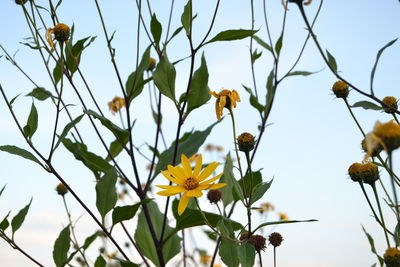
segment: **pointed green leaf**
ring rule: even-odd
[[[11,107],[12,105],[17,98],[18,98],[20,94],[17,95],[13,98],[11,99],[9,103]]]
[[[25,96],[30,96],[35,98],[40,101],[43,101],[52,96],[51,92],[48,91],[44,88],[40,87],[36,87],[28,94]]]
[[[280,52],[282,48],[283,40],[283,34],[281,34],[281,35],[277,41],[275,45],[275,50],[278,56],[280,55]]]
[[[243,243],[239,246],[238,247],[238,256],[241,266],[242,267],[252,267],[254,266],[256,253],[255,252],[255,247],[252,245],[248,243]]]
[[[162,26],[159,21],[158,22],[155,12],[152,16],[151,21],[151,32],[154,39],[154,41],[158,47],[161,38],[162,30]]]
[[[84,49],[90,45],[96,38],[96,36],[92,37],[88,36],[90,37],[87,37],[77,41],[73,46],[70,41],[67,45],[66,52],[66,65],[72,76],[76,71],[80,63],[81,55]],[[87,45],[85,43],[88,41]]]
[[[161,58],[159,63],[156,68],[156,69],[153,73],[153,79],[155,84],[162,94],[166,96],[176,103],[175,92],[175,87],[176,71],[174,65],[169,62],[166,52],[165,51],[163,55]]]
[[[258,30],[250,30],[240,29],[236,29],[234,30],[229,30],[223,31],[219,33],[209,41],[204,44],[204,45],[207,44],[214,42],[221,41],[227,41],[240,40],[251,36],[255,34]]]
[[[230,153],[228,153],[226,159],[223,172],[223,176],[221,177],[219,182],[222,183],[226,183],[227,185],[219,190],[222,192],[222,201],[225,207],[233,201],[233,196],[234,184],[231,182],[234,178],[232,157],[231,159]],[[240,191],[240,188],[237,189]]]
[[[122,206],[115,207],[112,213],[112,218],[113,226],[120,222],[132,219],[135,215],[137,211],[140,207],[142,205],[145,203],[148,203],[152,200],[150,199],[146,199],[146,200],[134,205],[130,205]]]
[[[207,67],[206,60],[203,53],[201,60],[201,64],[199,68],[194,73],[190,89],[187,100],[188,104],[187,109],[187,114],[204,104],[211,98],[210,91],[208,85],[208,81],[209,75]]]
[[[99,255],[96,260],[94,266],[97,267],[106,267],[106,262],[102,256],[100,255]]]
[[[5,184],[2,189],[0,191],[0,196],[1,196],[6,186]]]
[[[371,252],[376,255],[380,264],[380,266],[383,266],[383,262],[384,262],[383,258],[378,254],[375,247],[374,240],[371,235],[367,232],[363,226],[362,227],[362,228],[365,234],[366,235],[369,242],[371,248]]]
[[[37,110],[33,102],[32,103],[32,104],[29,116],[28,117],[27,123],[23,130],[26,137],[30,138],[28,139],[32,138],[32,137],[36,131],[38,126],[38,115]]]
[[[239,266],[238,247],[239,245],[228,240],[222,239],[219,250],[219,254],[224,264],[230,267],[237,267]]]
[[[148,67],[150,63],[150,50],[151,46],[149,46],[145,51],[143,55],[137,70],[130,74],[127,80],[126,85],[126,89],[125,89],[128,96],[129,102],[130,102],[142,92],[145,82],[143,79],[143,74],[145,70],[147,70]]]
[[[252,231],[255,232],[259,229],[264,227],[272,225],[285,224],[293,223],[308,222],[315,222],[319,220],[311,219],[309,220],[296,220],[278,221],[274,221],[260,224],[257,228]]]
[[[96,205],[99,212],[103,219],[109,211],[113,209],[118,199],[115,185],[117,180],[117,174],[114,169],[110,169],[110,170],[106,172],[102,178],[97,182],[96,187]]]
[[[255,39],[257,43],[269,51],[272,52],[272,49],[270,45],[269,45],[264,41],[260,38],[258,36],[254,35],[253,37],[254,41]]]
[[[28,159],[37,163],[43,167],[43,166],[39,160],[31,153],[30,152],[15,146],[7,145],[3,145],[5,146],[0,146],[0,150],[12,154],[20,156],[26,159]]]
[[[367,110],[382,110],[382,107],[377,105],[374,103],[367,101],[360,101],[355,103],[350,107],[353,108],[361,107]]]
[[[255,203],[257,201],[263,197],[265,193],[270,187],[273,181],[273,179],[269,182],[264,182],[260,183],[254,187],[253,194],[251,200],[251,204]]]
[[[274,88],[274,70],[272,69],[267,79],[267,83],[266,86],[267,90],[266,101],[266,109],[270,107],[274,98],[276,90],[276,88]]]
[[[330,54],[328,50],[326,50],[328,59],[328,63],[329,65],[336,74],[337,71],[337,64],[335,59],[334,56]]]
[[[257,49],[255,49],[252,54],[251,59],[252,63],[254,64],[256,60],[262,56],[262,52],[258,52]]]
[[[59,59],[53,70],[53,77],[55,81],[56,84],[60,81],[62,76],[63,76],[64,65],[64,61],[61,59]]]
[[[385,49],[393,45],[397,40],[397,38],[389,42],[378,51],[374,65],[371,72],[370,81],[370,91],[372,95],[374,95],[373,84],[375,74],[378,63],[379,60],[381,56]]]
[[[252,177],[250,173],[247,173],[244,178],[244,182],[245,190],[247,198],[248,198],[251,190],[251,186],[253,189],[253,193],[255,188],[255,187],[262,182],[262,176],[260,171],[254,171],[256,172],[252,172]],[[242,184],[242,179],[241,178],[238,182],[241,186]]]
[[[10,225],[8,219],[9,216],[11,211],[8,212],[8,213],[0,223],[0,229],[3,231],[5,231],[9,226]]]
[[[96,232],[90,236],[86,238],[82,247],[80,247],[84,250],[88,249],[89,246],[94,242],[97,237],[102,235],[103,233],[102,231],[98,231]]]
[[[76,126],[76,124],[80,122],[80,121],[84,115],[82,114],[73,120],[64,127],[63,131],[59,137],[58,136],[58,140],[53,150],[57,150],[56,149],[64,138],[66,137],[68,133],[72,128]]]
[[[156,266],[160,266],[158,259],[156,250],[150,231],[146,218],[142,209],[138,217],[138,221],[136,231],[134,237],[138,247],[145,257],[151,260]],[[167,224],[165,230],[165,237],[169,237],[172,232],[172,234],[170,238],[164,243],[162,252],[166,263],[176,255],[180,252],[180,244],[181,238],[178,237],[178,235],[173,233],[173,229]],[[157,206],[153,201],[147,204],[150,217],[152,220],[155,231],[158,238],[161,233],[164,216],[159,210]]]
[[[94,111],[90,110],[89,110],[85,112],[85,113],[99,120],[102,124],[104,126],[113,133],[116,138],[122,143],[123,143],[129,139],[129,134],[128,130],[122,129],[118,126],[116,125],[106,118],[100,115]]]
[[[62,267],[66,265],[67,263],[68,256],[68,252],[70,248],[70,226],[68,225],[61,231],[59,235],[54,244],[53,253],[53,258],[54,262],[57,267]]]
[[[303,76],[307,76],[320,72],[321,70],[319,71],[312,72],[306,71],[295,71],[288,73],[287,77],[292,76],[296,76],[300,75]]]
[[[32,197],[30,201],[23,209],[21,209],[18,213],[18,214],[14,216],[11,222],[12,234],[13,238],[15,233],[19,228],[20,228],[23,223],[28,212],[31,204],[32,202]]]
[[[181,16],[181,21],[182,25],[186,32],[186,35],[189,36],[191,31],[190,26],[191,28],[191,22],[192,6],[191,4],[192,0],[188,0],[188,3],[185,5],[184,10]]]

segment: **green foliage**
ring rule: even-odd
[[[378,254],[375,247],[374,240],[371,235],[367,232],[363,226],[362,227],[362,228],[365,234],[366,235],[371,248],[371,252],[377,256],[380,266],[383,266],[384,261],[382,257]]]
[[[108,212],[113,209],[118,199],[115,185],[117,180],[117,175],[116,170],[112,168],[106,172],[102,178],[97,182],[96,187],[96,205],[99,212],[103,220]]]
[[[84,49],[88,47],[96,38],[96,36],[94,37],[89,37],[91,36],[87,37],[77,41],[74,45],[71,45],[71,41],[67,43],[66,52],[66,66],[70,72],[72,76],[76,71],[78,68],[80,63],[81,55]]]
[[[11,211],[10,210],[0,223],[0,229],[3,231],[5,231],[9,226],[10,225],[8,219],[9,216]]]
[[[60,81],[62,77],[64,72],[63,73],[64,67],[64,61],[60,58],[57,62],[53,70],[53,77],[56,84]]]
[[[257,172],[252,172],[252,176],[250,172],[249,172],[245,175],[243,179],[244,182],[245,194],[248,199],[251,190],[253,189],[253,193],[255,187],[262,182],[262,176],[260,171],[255,171]],[[242,184],[242,179],[241,178],[238,182],[241,186]]]
[[[250,94],[250,98],[249,101],[252,106],[257,109],[260,113],[264,111],[265,110],[265,106],[259,103],[259,102],[256,96],[255,96],[250,88],[242,84],[243,88]]]
[[[100,115],[94,111],[90,110],[89,110],[85,112],[85,113],[99,120],[102,124],[104,126],[113,133],[116,138],[122,143],[126,143],[129,139],[129,134],[128,130],[122,129],[118,126],[113,123],[108,119]]]
[[[162,26],[159,21],[158,22],[155,12],[152,16],[151,21],[151,32],[155,42],[156,46],[159,46],[159,43],[161,38],[162,30]]]
[[[31,153],[30,152],[15,146],[9,145],[3,145],[5,146],[0,146],[0,150],[12,154],[20,156],[24,158],[35,162],[44,167],[40,161]]]
[[[106,267],[106,262],[102,256],[100,254],[96,259],[95,263],[94,264],[95,267]]]
[[[210,90],[208,86],[208,81],[209,75],[207,67],[206,60],[203,53],[201,60],[201,64],[199,68],[194,73],[187,99],[188,106],[187,107],[187,114],[204,104],[210,99],[211,95],[209,94]]]
[[[179,159],[181,154],[185,154],[188,157],[190,157],[197,152],[208,136],[211,132],[212,128],[220,121],[218,121],[213,124],[203,131],[192,131],[184,134],[182,138],[179,139],[179,144],[178,149],[176,154]],[[157,175],[161,170],[165,170],[169,164],[173,164],[172,163],[175,147],[175,142],[173,142],[169,148],[160,154],[159,158],[154,175]]]
[[[332,54],[327,50],[326,49],[327,54],[328,62],[329,65],[336,74],[337,71],[337,65],[336,60]]]
[[[261,224],[253,230],[253,233],[257,231],[257,230],[267,226],[273,225],[284,224],[296,223],[303,222],[315,222],[318,220],[312,219],[310,220],[294,220],[276,221],[263,223]]]
[[[279,56],[282,48],[283,42],[283,32],[277,41],[275,45],[275,50],[277,55]]]
[[[136,70],[137,71],[132,72],[128,77],[125,88],[128,100],[130,102],[141,93],[145,84],[148,80],[145,81],[143,78],[143,74],[145,70],[147,70],[148,67],[150,62],[150,50],[151,46],[149,46],[145,51],[139,64]]]
[[[254,35],[253,37],[254,41],[255,39],[257,43],[269,51],[272,52],[272,49],[270,45],[269,45],[264,41],[260,38],[258,36]]]
[[[158,261],[157,252],[151,235],[149,226],[144,214],[143,209],[138,216],[138,222],[136,230],[134,237],[138,247],[144,256],[151,260],[156,266],[160,266]],[[172,235],[164,244],[162,252],[166,263],[176,255],[180,252],[180,243],[181,239],[176,234],[172,234]],[[157,206],[154,202],[149,202],[147,206],[157,237],[160,237],[161,232],[162,228],[163,220],[164,215],[160,212]],[[165,233],[164,237],[168,236],[175,230],[166,224]]]
[[[175,87],[176,71],[174,65],[169,62],[166,52],[165,51],[163,55],[161,58],[159,63],[156,68],[156,69],[153,73],[153,79],[155,84],[162,94],[168,97],[169,98],[176,104],[175,92]]]
[[[63,131],[59,137],[57,142],[53,149],[53,150],[57,150],[56,149],[64,138],[66,137],[70,130],[74,127],[80,122],[84,115],[82,114],[73,120],[64,127]]]
[[[54,244],[53,251],[53,258],[54,262],[57,267],[61,267],[65,266],[68,262],[68,252],[70,248],[70,226],[68,225],[61,231],[59,235]]]
[[[230,153],[228,153],[225,163],[224,167],[223,172],[224,173],[220,179],[219,183],[226,183],[227,185],[219,190],[222,192],[222,201],[225,207],[229,204],[234,200],[233,194],[233,190],[237,190],[237,193],[241,193],[240,187],[232,181],[236,181],[234,177],[233,170],[233,164],[232,159],[230,155]],[[236,189],[235,185],[237,185]]]
[[[262,182],[254,186],[253,193],[250,204],[252,204],[261,199],[270,187],[273,181],[273,178],[271,181],[267,182]]]
[[[37,110],[34,104],[34,102],[32,102],[30,113],[28,117],[27,123],[26,126],[25,125],[23,129],[25,136],[29,139],[31,139],[38,127],[38,115]]]
[[[191,32],[191,28],[192,20],[191,15],[192,17],[192,0],[188,0],[188,3],[185,5],[184,10],[181,16],[181,21],[182,25],[185,30],[187,36],[189,36]]]
[[[272,69],[268,76],[266,86],[267,90],[266,99],[266,109],[271,107],[272,103],[273,100],[275,95],[276,89],[274,85],[274,75],[275,77],[274,69]]]
[[[350,107],[353,108],[362,107],[363,109],[370,110],[382,110],[382,107],[377,105],[376,104],[369,101],[360,101],[355,103]]]
[[[14,237],[15,232],[22,226],[22,225],[29,210],[30,206],[32,202],[32,197],[30,201],[30,202],[14,216],[11,222],[12,234],[13,239]]]
[[[230,267],[238,267],[240,262],[239,260],[238,253],[238,247],[239,245],[233,242],[228,240],[222,239],[219,249],[219,254],[224,264]]]
[[[40,101],[43,101],[47,99],[52,96],[51,92],[47,91],[45,88],[41,87],[36,87],[28,94],[25,96],[30,96],[35,98]]]
[[[242,267],[250,267],[254,266],[255,260],[255,254],[256,256],[255,247],[252,245],[247,243],[243,243],[239,246],[237,246],[237,253],[240,263]]]
[[[123,221],[132,219],[133,218],[140,207],[142,205],[151,201],[151,199],[147,199],[137,204],[133,205],[119,206],[114,208],[112,215],[112,218],[113,226]]]
[[[254,35],[257,31],[257,30],[236,29],[235,29],[233,30],[229,30],[223,31],[219,33],[214,37],[210,40],[205,43],[203,45],[219,41],[227,41],[240,40]]]

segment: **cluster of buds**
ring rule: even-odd
[[[356,182],[363,182],[372,185],[376,182],[375,181],[379,179],[379,173],[378,166],[371,162],[367,162],[365,163],[354,163],[349,167],[348,172],[349,175],[352,180]]]
[[[247,232],[243,232],[240,237],[240,241],[246,242],[254,246],[257,252],[261,252],[260,251],[265,249],[266,247],[266,238],[260,235],[251,235]]]

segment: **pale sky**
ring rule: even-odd
[[[286,212],[291,219],[317,219],[319,222],[283,225],[273,229],[282,233],[285,240],[278,252],[278,267],[338,267],[370,266],[377,261],[361,228],[362,224],[374,238],[378,252],[382,255],[385,249],[383,233],[374,220],[359,187],[348,178],[347,170],[350,165],[363,159],[360,143],[362,137],[351,118],[342,100],[335,98],[330,89],[336,79],[325,66],[313,43],[309,42],[303,57],[295,70],[322,71],[309,77],[293,77],[284,81],[279,88],[269,122],[274,124],[267,128],[252,169],[262,169],[263,179],[267,181],[274,177],[272,187],[260,202],[272,202],[279,211]],[[325,1],[314,31],[322,45],[334,55],[342,75],[360,88],[368,91],[370,74],[378,49],[399,36],[400,23],[398,18],[400,3],[394,0],[376,1],[350,0]],[[25,223],[16,235],[17,243],[46,266],[53,266],[52,249],[54,241],[67,221],[60,197],[53,191],[58,181],[30,162],[5,153],[0,153],[1,168],[0,187],[7,183],[7,187],[0,199],[0,219],[11,209],[13,216],[33,198],[33,202]],[[103,110],[117,124],[120,120],[108,113],[107,102],[120,93],[93,1],[64,1],[60,9],[59,17],[68,25],[75,24],[75,40],[97,35],[97,39],[85,52],[82,58],[81,67]],[[250,107],[243,84],[252,87],[248,50],[249,40],[210,44],[204,50],[210,75],[209,88],[216,92],[222,88],[237,89],[242,99],[235,111],[238,134],[245,131],[256,134],[260,116]],[[52,89],[38,53],[20,44],[29,34],[22,12],[11,0],[0,1],[0,42],[12,55],[18,50],[15,59],[34,80],[48,90]],[[124,81],[135,68],[137,12],[133,1],[100,1],[109,33],[117,30],[113,44],[116,49],[116,57]],[[95,211],[95,194],[93,177],[81,163],[75,162],[73,156],[62,147],[54,156],[55,166],[82,198]],[[34,88],[3,56],[0,60],[0,82],[9,98],[22,94],[13,106],[21,121],[25,123],[32,100],[23,96]],[[375,93],[380,98],[389,95],[398,97],[400,50],[398,42],[382,54],[375,78]],[[292,3],[289,8],[280,68],[281,74],[289,68],[301,47],[307,32],[297,9]],[[222,1],[211,37],[224,29],[251,28],[250,1],[231,0]],[[148,103],[147,90],[132,103],[133,118],[138,118],[134,131],[136,145],[153,142],[155,128]],[[33,140],[42,151],[48,151],[55,108],[48,102],[35,101],[39,114],[39,128]],[[0,100],[0,145],[9,144],[27,148],[2,100]],[[215,121],[214,98],[189,116],[183,128],[183,132],[204,129]],[[194,22],[195,42],[201,40],[210,21],[215,0],[194,1],[194,8],[198,16]],[[233,150],[230,117],[226,117],[215,129],[206,142],[223,146],[226,153]],[[77,226],[78,237],[82,240],[97,228],[71,196],[66,195],[75,219],[82,215]],[[268,52],[257,46],[264,55],[255,63],[257,86],[261,95],[265,94],[266,78],[272,66],[272,60]],[[163,125],[168,145],[175,136],[177,114],[170,100],[163,98]],[[370,131],[377,120],[387,121],[392,118],[385,113],[360,109],[353,109],[365,131]],[[2,266],[31,266],[30,262],[0,240]],[[273,40],[278,39],[283,11],[279,0],[267,1]],[[170,45],[167,51],[171,62],[189,55],[190,49],[182,33]],[[176,66],[177,71],[176,90],[178,95],[183,92],[187,82],[189,61],[184,61]],[[86,120],[80,126],[91,150],[106,155]],[[165,31],[170,2],[153,0],[151,4]],[[260,29],[257,35],[267,41],[261,1],[255,1],[256,11],[255,29]],[[185,1],[176,0],[171,31],[180,26],[180,17]],[[265,266],[272,266],[272,251],[270,247],[263,255]],[[319,1],[315,1],[305,9],[310,18],[316,11]],[[212,247],[205,237],[200,237],[197,242],[203,250]],[[352,90],[349,97],[350,104],[365,99]],[[386,208],[388,227],[394,229],[395,218]],[[67,103],[78,103],[72,91],[65,91]],[[244,209],[238,209],[233,218],[244,223]],[[146,174],[146,162],[138,156],[142,177]],[[141,40],[140,56],[148,44],[148,40],[144,35]],[[75,116],[82,113],[79,105],[71,108]],[[389,185],[387,172],[381,171],[382,180]],[[167,184],[164,178],[158,178],[155,184]],[[395,153],[394,166],[398,169],[398,153]],[[165,198],[158,198],[160,207],[164,206]],[[35,1],[40,5],[47,6],[47,1]],[[107,140],[112,141],[111,135],[104,131]],[[92,251],[94,261],[97,251],[94,245]],[[206,209],[213,209],[202,199]],[[209,161],[222,159],[209,157]],[[63,117],[62,126],[68,122]],[[199,66],[200,55],[195,66]],[[144,148],[146,155],[152,155]]]

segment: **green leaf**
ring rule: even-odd
[[[142,252],[144,256],[151,260],[156,266],[160,266],[157,255],[156,249],[151,235],[147,220],[142,209],[138,217],[138,221],[137,226],[134,237],[137,243],[138,248]],[[180,252],[180,244],[181,238],[176,234],[172,234],[172,236],[164,243],[162,252],[166,263],[176,255]],[[160,237],[164,216],[159,210],[156,204],[153,201],[149,203],[148,202],[147,207],[150,217],[152,220],[155,232],[157,237]],[[169,236],[173,231],[174,229],[167,224],[165,230],[165,237]]]
[[[38,115],[37,110],[33,102],[32,103],[32,104],[29,116],[28,117],[27,123],[25,127],[23,128],[25,136],[29,138],[29,139],[32,138],[32,137],[36,131],[38,126]]]
[[[107,172],[108,170],[113,168],[108,162],[99,156],[93,153],[88,151],[86,145],[78,142],[74,143],[70,140],[66,138],[65,138],[61,140],[61,141],[67,150],[68,150],[73,154],[76,159],[80,161],[88,168],[93,172],[96,173],[100,171],[101,172]]]
[[[258,100],[249,87],[246,86],[242,84],[242,85],[246,91],[250,94],[250,98],[249,100],[251,105],[255,108],[260,112],[263,112],[265,110],[265,106],[261,105]]]
[[[5,146],[0,146],[0,150],[11,154],[20,156],[26,159],[28,159],[37,163],[43,167],[43,166],[39,160],[31,153],[30,152],[15,146],[9,145],[3,145]]]
[[[132,262],[120,259],[116,259],[119,261],[121,267],[138,267],[140,266]]]
[[[85,239],[83,246],[81,248],[84,250],[88,249],[91,244],[95,241],[95,239],[103,233],[102,231],[96,231],[95,233]]]
[[[322,70],[314,72],[304,71],[295,71],[288,73],[287,77],[292,76],[297,76],[299,75],[304,76],[308,76],[319,72]]]
[[[114,169],[110,169],[110,170],[106,172],[102,178],[97,182],[96,187],[96,205],[99,212],[103,220],[108,212],[113,209],[118,199],[115,185],[117,180],[117,174]]]
[[[212,128],[222,120],[216,122],[203,131],[198,131],[185,133],[182,138],[179,139],[179,144],[177,152],[177,158],[180,158],[181,154],[185,154],[188,158],[195,154],[211,132]],[[154,175],[155,177],[161,170],[165,170],[170,163],[171,165],[175,148],[175,142],[173,142],[169,148],[160,154],[159,158]]]
[[[280,52],[281,52],[283,39],[283,34],[281,34],[281,35],[277,41],[275,45],[275,50],[278,56],[279,56]]]
[[[362,228],[364,232],[367,237],[371,248],[371,252],[376,255],[380,264],[380,266],[383,266],[383,262],[384,262],[383,258],[378,254],[375,247],[374,240],[371,235],[367,232],[363,226],[362,227]]]
[[[2,189],[0,191],[0,196],[1,196],[6,186],[5,184]]]
[[[272,102],[274,98],[276,90],[276,88],[274,88],[274,70],[272,69],[267,79],[267,83],[266,86],[267,90],[266,101],[266,109],[270,107],[271,104],[272,106]]]
[[[257,201],[263,197],[266,192],[270,187],[273,181],[273,179],[269,182],[264,182],[260,183],[254,187],[253,194],[251,200],[251,204],[255,203]]]
[[[45,88],[41,87],[36,87],[28,94],[25,96],[30,96],[35,98],[40,101],[43,101],[52,96],[51,92],[47,91]]]
[[[242,267],[250,267],[254,266],[255,258],[256,254],[255,251],[255,247],[252,245],[247,243],[243,243],[239,246],[238,247],[238,256],[240,263]]]
[[[251,36],[255,34],[258,30],[250,30],[240,29],[237,29],[233,30],[229,30],[223,31],[219,33],[209,41],[204,44],[204,45],[210,43],[220,41],[227,41],[240,40]]]
[[[88,36],[90,37],[87,37],[77,41],[73,46],[71,46],[71,42],[67,44],[66,51],[66,65],[72,76],[76,71],[80,63],[81,55],[84,49],[90,45],[96,38],[96,36],[92,37]],[[90,41],[86,44],[85,44],[88,40]]]
[[[55,81],[56,84],[60,81],[62,76],[63,76],[64,65],[64,61],[60,58],[57,62],[53,70],[53,77]]]
[[[233,196],[234,184],[230,181],[235,180],[233,172],[233,164],[232,159],[230,155],[230,153],[228,153],[226,159],[223,172],[223,176],[220,179],[219,183],[226,183],[227,185],[219,190],[222,192],[222,201],[225,207],[233,201]],[[240,191],[240,187],[236,190],[238,190],[239,193]]]
[[[269,51],[272,52],[272,49],[270,45],[269,45],[264,41],[260,38],[258,36],[254,35],[253,38],[257,43]]]
[[[239,266],[238,247],[239,245],[235,243],[228,240],[222,239],[219,250],[219,254],[224,264],[230,267],[237,267]]]
[[[332,68],[335,73],[337,72],[337,64],[335,59],[333,55],[330,54],[328,50],[326,50],[328,59],[328,63],[331,68]]]
[[[12,236],[14,237],[15,232],[20,228],[23,223],[28,212],[31,204],[32,202],[32,197],[30,201],[23,209],[21,209],[18,213],[18,214],[14,216],[11,222],[12,232]]]
[[[200,211],[196,209],[186,208],[182,215],[176,217],[176,222],[175,231],[177,232],[180,230],[197,226],[205,225],[207,224],[204,219]],[[216,227],[223,217],[217,214],[207,212],[203,212],[208,221],[211,226]],[[244,228],[240,223],[233,221],[229,219],[226,219],[227,222],[232,225],[232,228],[234,231],[239,230]],[[179,201],[174,201],[173,206],[173,211],[177,211]]]
[[[155,12],[152,16],[151,21],[151,32],[154,39],[154,41],[158,47],[161,38],[162,30],[162,26],[159,21],[158,22]]]
[[[285,224],[293,223],[308,222],[315,222],[318,220],[312,219],[308,220],[293,220],[281,221],[277,221],[269,222],[261,224],[256,228],[253,231],[253,233],[257,231],[259,229],[268,226],[272,225]]]
[[[258,52],[257,49],[255,49],[252,54],[251,59],[252,63],[254,64],[254,63],[257,59],[261,57],[262,53],[263,52]]]
[[[201,65],[194,73],[187,99],[188,104],[187,109],[187,115],[193,110],[199,107],[207,102],[211,97],[210,93],[209,95],[210,90],[208,86],[208,81],[209,75],[207,67],[206,60],[203,52],[201,60]]]
[[[8,212],[8,213],[0,223],[0,229],[3,231],[5,231],[9,226],[10,225],[8,219],[9,216],[11,211]]]
[[[106,262],[102,256],[100,255],[99,255],[96,260],[94,266],[97,267],[106,267]]]
[[[166,52],[165,51],[163,55],[161,58],[159,63],[156,68],[156,69],[153,73],[153,79],[155,84],[162,94],[166,96],[171,99],[174,103],[176,103],[175,92],[175,87],[176,71],[174,65],[169,62]]]
[[[188,3],[185,5],[184,10],[181,16],[181,21],[182,25],[186,32],[186,35],[189,36],[191,31],[191,24],[192,4],[191,6],[192,0],[188,0]]]
[[[149,46],[145,51],[143,55],[140,63],[136,71],[132,72],[128,77],[126,84],[126,91],[129,101],[130,102],[142,92],[145,82],[143,79],[143,75],[144,71],[148,68],[150,61],[150,50],[151,46]]]
[[[255,188],[255,187],[262,182],[262,176],[260,171],[255,171],[257,172],[252,172],[252,177],[250,173],[247,173],[244,177],[244,182],[245,190],[247,198],[248,198],[251,190],[251,185],[253,188],[253,193]],[[241,186],[242,184],[242,179],[241,178],[238,182]],[[253,175],[253,180],[252,178]]]
[[[20,94],[17,95],[13,98],[11,99],[9,103],[11,107],[12,105],[17,98],[18,98]]]
[[[123,129],[116,125],[106,118],[91,110],[89,110],[85,112],[85,113],[99,120],[102,124],[104,126],[112,132],[117,139],[121,141],[121,143],[123,143],[128,140],[129,140],[129,134],[128,130]]]
[[[381,56],[385,49],[393,45],[397,40],[397,38],[389,42],[378,51],[374,65],[371,72],[370,81],[370,91],[372,95],[374,95],[373,84],[375,74],[378,62]]]
[[[53,258],[54,262],[57,267],[62,267],[66,265],[67,263],[68,256],[68,252],[70,248],[70,226],[68,225],[61,231],[59,235],[54,244],[53,253]]]
[[[360,101],[355,103],[350,107],[353,108],[361,107],[367,110],[382,110],[382,107],[377,105],[374,103],[367,101]]]
[[[71,129],[78,123],[79,123],[82,118],[84,115],[82,114],[73,120],[64,127],[63,131],[59,137],[57,142],[55,146],[54,147],[53,151],[56,150],[56,149],[64,138],[65,138],[70,130]]]
[[[143,201],[134,205],[119,206],[114,208],[112,215],[112,218],[113,226],[123,221],[132,219],[135,215],[137,211],[140,207],[142,205],[145,203],[149,203],[151,200],[152,199],[147,199]]]

